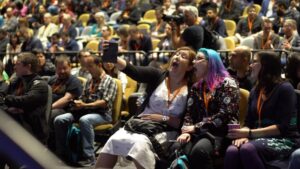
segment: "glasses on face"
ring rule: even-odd
[[[195,59],[193,60],[196,61],[205,61],[206,59],[204,56],[200,55],[196,55]]]

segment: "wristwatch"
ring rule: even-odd
[[[162,121],[165,122],[167,122],[169,119],[169,117],[164,115],[162,117]]]

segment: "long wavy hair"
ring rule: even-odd
[[[280,56],[273,52],[269,51],[261,51],[256,54],[261,65],[261,68],[258,75],[256,90],[258,94],[261,89],[264,89],[264,91],[266,95],[270,94],[274,87],[278,84],[284,81],[283,80],[281,77],[281,65]]]
[[[205,48],[201,48],[197,51],[203,53],[205,56],[206,60],[208,60],[208,68],[206,77],[202,80],[198,82],[201,84],[203,80],[207,83],[207,87],[211,90],[212,90],[222,82],[224,82],[223,81],[225,77],[229,77],[229,74],[222,61],[220,55],[214,50]]]

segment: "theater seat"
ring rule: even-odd
[[[245,119],[248,109],[248,105],[249,91],[245,89],[240,88],[239,91],[240,89],[240,94],[239,109],[239,121],[241,126],[245,125],[244,124]]]

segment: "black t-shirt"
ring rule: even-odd
[[[188,46],[192,47],[196,51],[202,47],[203,43],[203,29],[202,27],[197,25],[192,25],[194,26],[189,26],[189,27],[185,29],[181,36],[182,39],[186,42],[186,46]]]
[[[251,90],[253,86],[253,84],[250,79],[250,72],[247,72],[246,76],[242,77],[243,78],[237,77],[237,72],[231,69],[228,69],[228,71],[233,78],[237,80],[239,84],[239,88],[247,89],[245,90],[251,91]]]
[[[48,84],[52,87],[52,92],[53,102],[54,102],[61,98],[65,95],[66,92],[68,92],[77,97],[79,97],[82,93],[83,88],[81,83],[80,82],[75,76],[71,75],[70,75],[68,79],[62,80],[58,80],[58,79],[57,75],[50,77]]]

